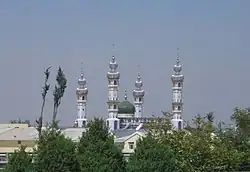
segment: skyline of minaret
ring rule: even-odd
[[[180,72],[182,72],[182,65],[180,64],[179,49],[178,47],[177,49],[177,55],[176,64],[175,64],[173,69],[174,71],[173,75],[171,76],[172,86],[172,96],[173,94],[172,101],[172,123],[175,129],[183,129],[183,121],[182,117],[183,107],[183,94],[182,96],[183,89],[184,75]]]
[[[111,60],[109,63],[109,71],[107,72],[108,86],[108,99],[107,103],[108,107],[108,117],[106,120],[107,127],[111,130],[115,130],[119,129],[124,125],[124,118],[128,118],[125,121],[133,120],[135,117],[137,121],[143,118],[148,118],[143,116],[143,108],[145,92],[143,88],[143,82],[139,71],[138,71],[135,83],[135,89],[133,89],[133,104],[128,101],[127,89],[125,89],[124,99],[126,100],[120,103],[118,94],[119,88],[120,73],[117,71],[118,67],[115,56],[113,55]],[[183,121],[182,117],[183,109],[183,90],[184,76],[182,73],[182,66],[180,63],[179,49],[177,49],[177,54],[176,63],[173,68],[173,73],[171,77],[172,85],[172,117],[171,121],[175,129],[183,129]],[[81,69],[81,73],[78,82],[79,87],[76,89],[77,101],[77,118],[75,121],[75,127],[87,127],[87,104],[88,88],[85,86],[87,82],[84,76],[83,69]]]
[[[111,62],[109,64],[109,69],[110,69],[107,74],[108,84],[108,99],[107,103],[108,107],[108,116],[107,123],[108,127],[112,130],[119,128],[119,120],[117,117],[118,112],[119,96],[118,98],[119,84],[120,74],[117,70],[118,66],[118,63],[117,63],[114,55],[113,54]],[[115,45],[113,45],[113,49],[115,49]]]
[[[81,71],[80,76],[78,80],[78,85],[80,86],[76,89],[77,101],[77,118],[75,123],[77,127],[81,128],[82,127],[86,127],[87,125],[87,117],[86,119],[87,113],[87,101],[88,89],[89,88],[85,87],[86,83],[87,83],[85,78],[84,77],[83,68],[81,68]]]
[[[135,87],[136,87],[133,91],[134,102],[135,110],[135,117],[139,118],[143,117],[143,108],[144,98],[145,92],[142,88],[143,86],[143,82],[141,78],[140,74],[138,71],[137,78],[137,79],[135,83]]]

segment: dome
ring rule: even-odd
[[[134,114],[135,112],[135,108],[133,104],[126,100],[118,104],[118,114]]]

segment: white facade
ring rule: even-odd
[[[85,87],[86,83],[86,79],[84,77],[83,71],[81,71],[81,74],[79,79],[78,80],[79,87],[78,87],[76,91],[77,99],[77,118],[75,122],[75,126],[79,128],[86,127],[87,125],[87,117],[86,119],[87,113],[87,101],[88,89],[89,88]]]
[[[179,57],[179,51],[177,55],[177,60],[175,65],[174,66],[174,73],[171,77],[172,83],[172,96],[173,94],[172,101],[172,120],[171,120],[173,125],[175,129],[183,129],[183,121],[182,117],[183,107],[183,93],[182,95],[183,87],[184,77],[182,73],[181,75],[182,68]]]
[[[137,79],[135,83],[135,87],[136,87],[133,91],[134,102],[135,110],[135,115],[133,115],[137,118],[139,118],[143,117],[143,108],[144,98],[145,92],[142,88],[143,84],[140,74],[138,74]]]
[[[107,100],[108,108],[108,118],[106,121],[108,126],[110,130],[115,130],[120,128],[119,126],[120,122],[118,118],[117,119],[118,109],[119,100],[118,96],[119,86],[120,73],[117,71],[118,65],[116,62],[115,58],[113,55],[112,60],[109,64],[109,69],[110,69],[107,75],[108,83],[108,102]]]

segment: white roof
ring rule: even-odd
[[[4,132],[0,133],[0,140],[35,140],[37,138],[37,134],[36,134],[37,132],[35,127],[31,127],[27,128],[11,128],[8,130]]]
[[[83,132],[86,132],[86,129],[84,128],[68,128],[64,130],[62,130],[62,133],[64,133],[66,137],[67,137],[73,140],[74,141],[78,141],[80,137],[81,137]]]
[[[35,127],[23,128],[11,128],[7,127],[9,128],[0,128],[0,140],[36,140],[38,137],[38,132],[36,128]],[[62,133],[66,135],[65,136],[75,141],[76,141],[82,136],[82,132],[86,132],[86,129],[84,128],[69,128],[62,130]],[[45,129],[45,127],[42,128]]]

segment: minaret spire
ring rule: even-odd
[[[119,102],[118,97],[119,84],[120,74],[117,70],[118,66],[118,64],[114,55],[114,53],[109,64],[109,70],[107,74],[108,84],[108,102],[107,100],[108,108],[108,115],[107,124],[110,129],[111,130],[115,130],[119,128],[119,119],[117,118],[118,110],[118,106]],[[116,47],[114,43],[112,46],[114,52]]]
[[[173,96],[172,101],[172,120],[171,120],[175,129],[182,129],[183,127],[182,113],[183,111],[183,93],[182,95],[183,90],[184,76],[185,75],[181,74],[182,70],[182,66],[180,63],[179,48],[177,48],[177,53],[176,64],[175,64],[173,69],[174,71],[173,75],[171,76],[172,84],[172,91]]]
[[[141,118],[143,115],[143,108],[142,106],[144,102],[144,98],[145,92],[142,88],[143,86],[143,84],[140,73],[138,70],[137,78],[135,84],[135,89],[133,91],[134,100],[135,110],[135,117],[137,118]],[[139,69],[139,64],[138,67]]]
[[[86,85],[86,79],[84,77],[83,69],[81,66],[81,71],[80,76],[78,80],[78,85],[80,86],[76,89],[77,101],[77,108],[78,112],[77,114],[77,118],[75,122],[76,127],[82,128],[80,127],[85,127],[87,126],[86,111],[87,102],[88,88],[84,85]],[[82,65],[83,67],[83,62]]]

